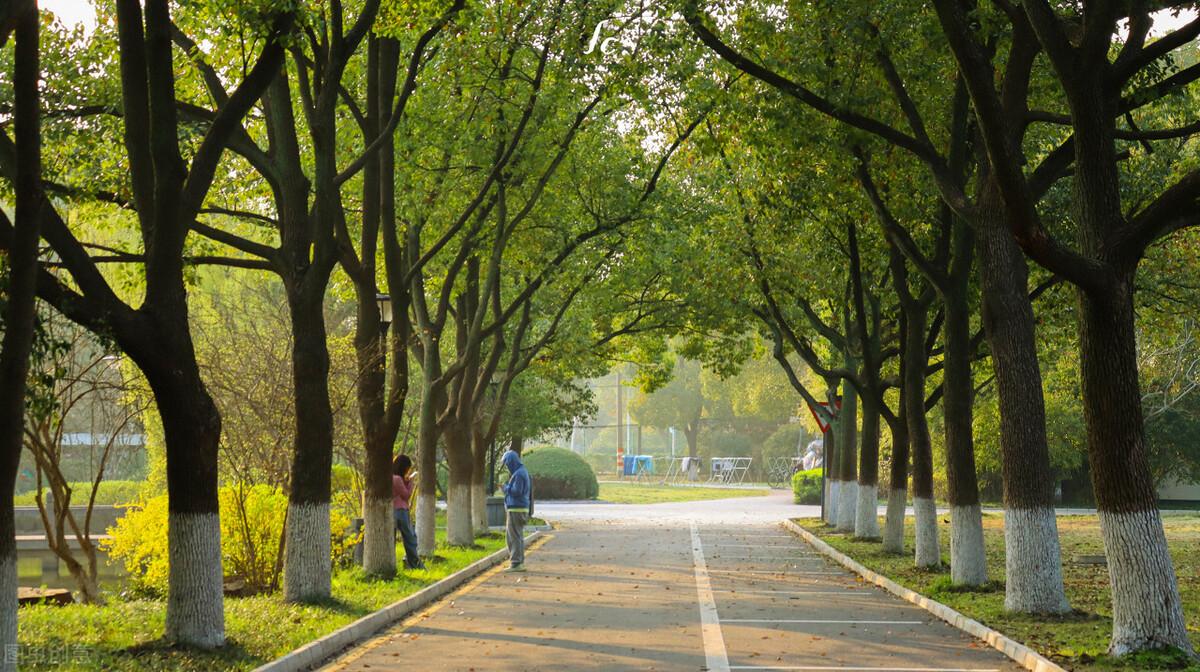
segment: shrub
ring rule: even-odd
[[[227,575],[236,576],[245,581],[247,592],[253,593],[271,590],[278,585],[277,561],[287,506],[287,497],[278,489],[263,484],[248,486],[240,484],[221,488],[219,493],[220,501],[223,569]]]
[[[331,506],[351,517],[356,517],[360,515],[364,485],[362,477],[354,467],[342,464],[333,464],[331,475]]]
[[[277,488],[260,484],[251,486],[241,485],[224,486],[220,490],[222,561],[225,574],[243,579],[248,592],[261,592],[277,588],[279,576],[275,571],[287,508],[287,497]],[[108,532],[112,537],[102,545],[113,560],[121,562],[127,572],[130,591],[137,595],[159,597],[166,596],[168,575],[168,496],[160,495],[146,500],[141,507],[129,509]],[[350,520],[339,508],[331,507],[332,561],[340,565],[347,562],[361,534],[349,534]]]
[[[536,499],[592,499],[598,496],[599,488],[595,474],[586,461],[578,455],[568,450],[551,447],[543,447],[529,452],[522,458],[534,482],[534,494]]]
[[[130,507],[114,526],[108,529],[111,539],[101,542],[101,546],[109,555],[111,559],[122,563],[128,576],[129,591],[140,596],[166,596],[168,580],[168,496],[161,495],[147,500],[139,507]]]
[[[102,481],[97,490],[95,505],[125,505],[139,501],[139,493],[144,481],[117,480]],[[72,493],[71,500],[73,507],[86,507],[91,491],[92,482],[69,482]],[[34,490],[14,496],[14,506],[32,506],[36,504]]]
[[[796,472],[792,478],[792,485],[794,496],[794,503],[799,504],[819,504],[821,500],[822,467],[810,470]]]

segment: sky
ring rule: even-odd
[[[74,25],[82,23],[90,30],[95,24],[95,12],[90,0],[39,0],[39,8],[51,10],[66,25]]]

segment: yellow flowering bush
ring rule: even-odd
[[[220,488],[222,561],[226,576],[242,578],[249,593],[275,590],[280,583],[278,558],[287,508],[287,498],[279,488],[260,485],[231,485]],[[102,544],[112,561],[121,563],[127,571],[130,591],[136,594],[160,597],[166,595],[168,576],[168,499],[166,494],[146,499],[141,505],[129,509],[108,532],[112,538]],[[338,507],[331,507],[330,519],[332,560],[337,566],[351,563],[353,547],[361,540],[361,532],[350,533],[350,517]]]

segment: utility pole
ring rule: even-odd
[[[624,397],[620,371],[616,371],[617,410],[617,467],[618,477],[623,477],[624,473],[624,460],[626,447],[625,438],[624,415]]]

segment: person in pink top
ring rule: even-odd
[[[409,509],[413,488],[412,460],[409,456],[402,454],[394,460],[393,487],[393,506],[396,529],[400,532],[406,554],[405,567],[409,569],[425,569],[424,563],[418,555],[416,531],[412,523]]]

